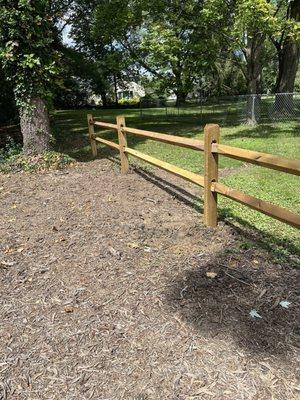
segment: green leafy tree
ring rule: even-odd
[[[267,36],[277,29],[276,19],[274,15],[276,11],[274,5],[268,0],[236,0],[234,2],[233,25],[231,29],[228,25],[228,37],[231,42],[231,48],[233,52],[235,60],[239,65],[245,77],[247,86],[247,90],[249,94],[256,94],[261,92],[262,84],[262,71],[264,51],[264,47]]]
[[[129,64],[132,62],[128,60],[128,54],[121,49],[114,40],[109,30],[109,23],[116,15],[107,16],[106,26],[102,26],[101,29],[97,29],[96,20],[96,15],[98,11],[98,7],[101,2],[97,0],[83,0],[75,3],[72,14],[72,31],[71,29],[72,38],[75,42],[75,46],[76,50],[83,54],[90,64],[97,67],[97,74],[99,79],[97,87],[93,84],[93,92],[101,95],[102,101],[104,106],[111,102],[118,103],[117,94],[117,87],[122,81],[132,75],[132,71],[129,70]]]
[[[111,1],[99,0],[93,17],[94,23],[94,32],[96,38],[102,37],[114,42],[122,49],[129,54],[133,62],[139,66],[140,70],[150,75],[151,79],[161,82],[161,87],[167,91],[172,91],[176,94],[178,103],[185,102],[188,93],[192,90],[200,75],[211,69],[217,56],[219,45],[217,32],[224,20],[224,15],[220,14],[218,19],[212,19],[208,21],[207,16],[204,12],[204,1],[190,0],[185,1],[175,0],[158,0],[154,2],[149,0],[140,1],[130,0],[115,0]]]
[[[53,50],[53,16],[50,2],[46,0],[37,0],[33,1],[23,0],[0,0],[0,59],[6,76],[12,84],[17,106],[19,110],[21,130],[23,137],[24,152],[28,154],[40,153],[48,149],[50,145],[51,134],[46,104],[50,94],[51,85],[58,71],[56,65],[58,58],[58,53]]]
[[[15,105],[13,91],[10,82],[8,82],[1,67],[0,68],[0,88],[1,86],[0,95],[0,126],[5,125],[12,122],[16,122],[17,118],[17,111]]]

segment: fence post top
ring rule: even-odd
[[[94,121],[93,116],[92,114],[87,114],[87,119],[89,124],[93,124]]]
[[[218,124],[210,123],[208,124],[206,124],[204,128],[205,130],[208,129],[218,128],[219,130],[220,126]]]

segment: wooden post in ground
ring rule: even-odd
[[[97,155],[97,145],[95,139],[94,127],[94,123],[92,114],[88,114],[87,117],[89,133],[89,136],[91,145],[91,149],[93,157],[96,157]]]
[[[204,165],[205,169],[204,180],[204,222],[206,226],[213,227],[217,227],[217,193],[212,191],[211,184],[218,181],[218,154],[212,152],[212,145],[215,143],[219,143],[220,135],[220,129],[219,125],[215,124],[207,124],[204,129]]]
[[[120,149],[121,169],[121,174],[125,174],[127,173],[129,169],[129,165],[128,156],[125,151],[125,147],[127,147],[127,142],[126,133],[123,132],[122,128],[125,127],[125,117],[123,116],[117,116],[118,136],[119,145]]]

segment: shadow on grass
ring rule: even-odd
[[[228,356],[232,342],[237,344],[240,348],[251,354],[256,354],[262,357],[269,355],[274,355],[286,361],[291,361],[290,355],[297,349],[297,336],[299,332],[296,303],[297,299],[297,270],[288,266],[282,267],[273,265],[271,260],[260,259],[260,265],[256,267],[252,264],[255,254],[248,253],[239,255],[235,260],[233,254],[224,249],[213,256],[209,255],[191,256],[187,264],[178,267],[178,272],[166,292],[167,305],[173,313],[179,314],[187,323],[193,325],[199,334],[208,340],[215,338],[220,340],[220,352],[225,351],[224,356]],[[293,305],[287,310],[281,307],[278,300],[288,299]],[[249,314],[252,309],[256,309],[263,319],[252,319]],[[205,274],[212,271],[217,274],[216,279],[209,279]],[[236,266],[232,267],[232,260],[237,261]]]
[[[286,127],[281,127],[277,125],[263,124],[265,125],[260,125],[249,127],[249,129],[244,129],[234,134],[223,134],[224,138],[228,137],[230,140],[246,138],[250,139],[263,138],[273,138],[277,137],[282,136],[283,132],[287,137],[294,137],[299,136],[298,132],[293,125]]]
[[[285,126],[268,124],[246,127],[234,116],[226,117],[224,113],[214,114],[208,114],[200,116],[195,115],[173,116],[153,115],[146,118],[140,118],[138,111],[118,110],[110,111],[106,113],[102,110],[90,111],[86,110],[78,111],[62,111],[57,113],[53,123],[57,151],[66,153],[74,158],[78,161],[89,161],[91,158],[87,156],[87,148],[89,145],[88,130],[86,120],[86,114],[93,112],[96,119],[100,119],[109,122],[115,122],[115,116],[121,113],[125,115],[127,121],[127,125],[131,127],[190,138],[203,138],[203,128],[206,123],[218,123],[221,127],[228,128],[242,126],[238,132],[222,132],[222,138],[230,140],[240,139],[273,138],[282,135],[286,135],[290,137],[297,136],[297,131],[294,125],[295,119]],[[97,128],[94,132],[107,140],[117,141],[117,135],[115,131]],[[128,134],[128,144],[133,148],[149,139]]]

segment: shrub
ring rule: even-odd
[[[125,98],[118,100],[118,104],[126,106],[126,105],[131,106],[131,105],[135,105],[139,104],[140,100],[140,98],[138,97],[134,97],[132,98]]]

